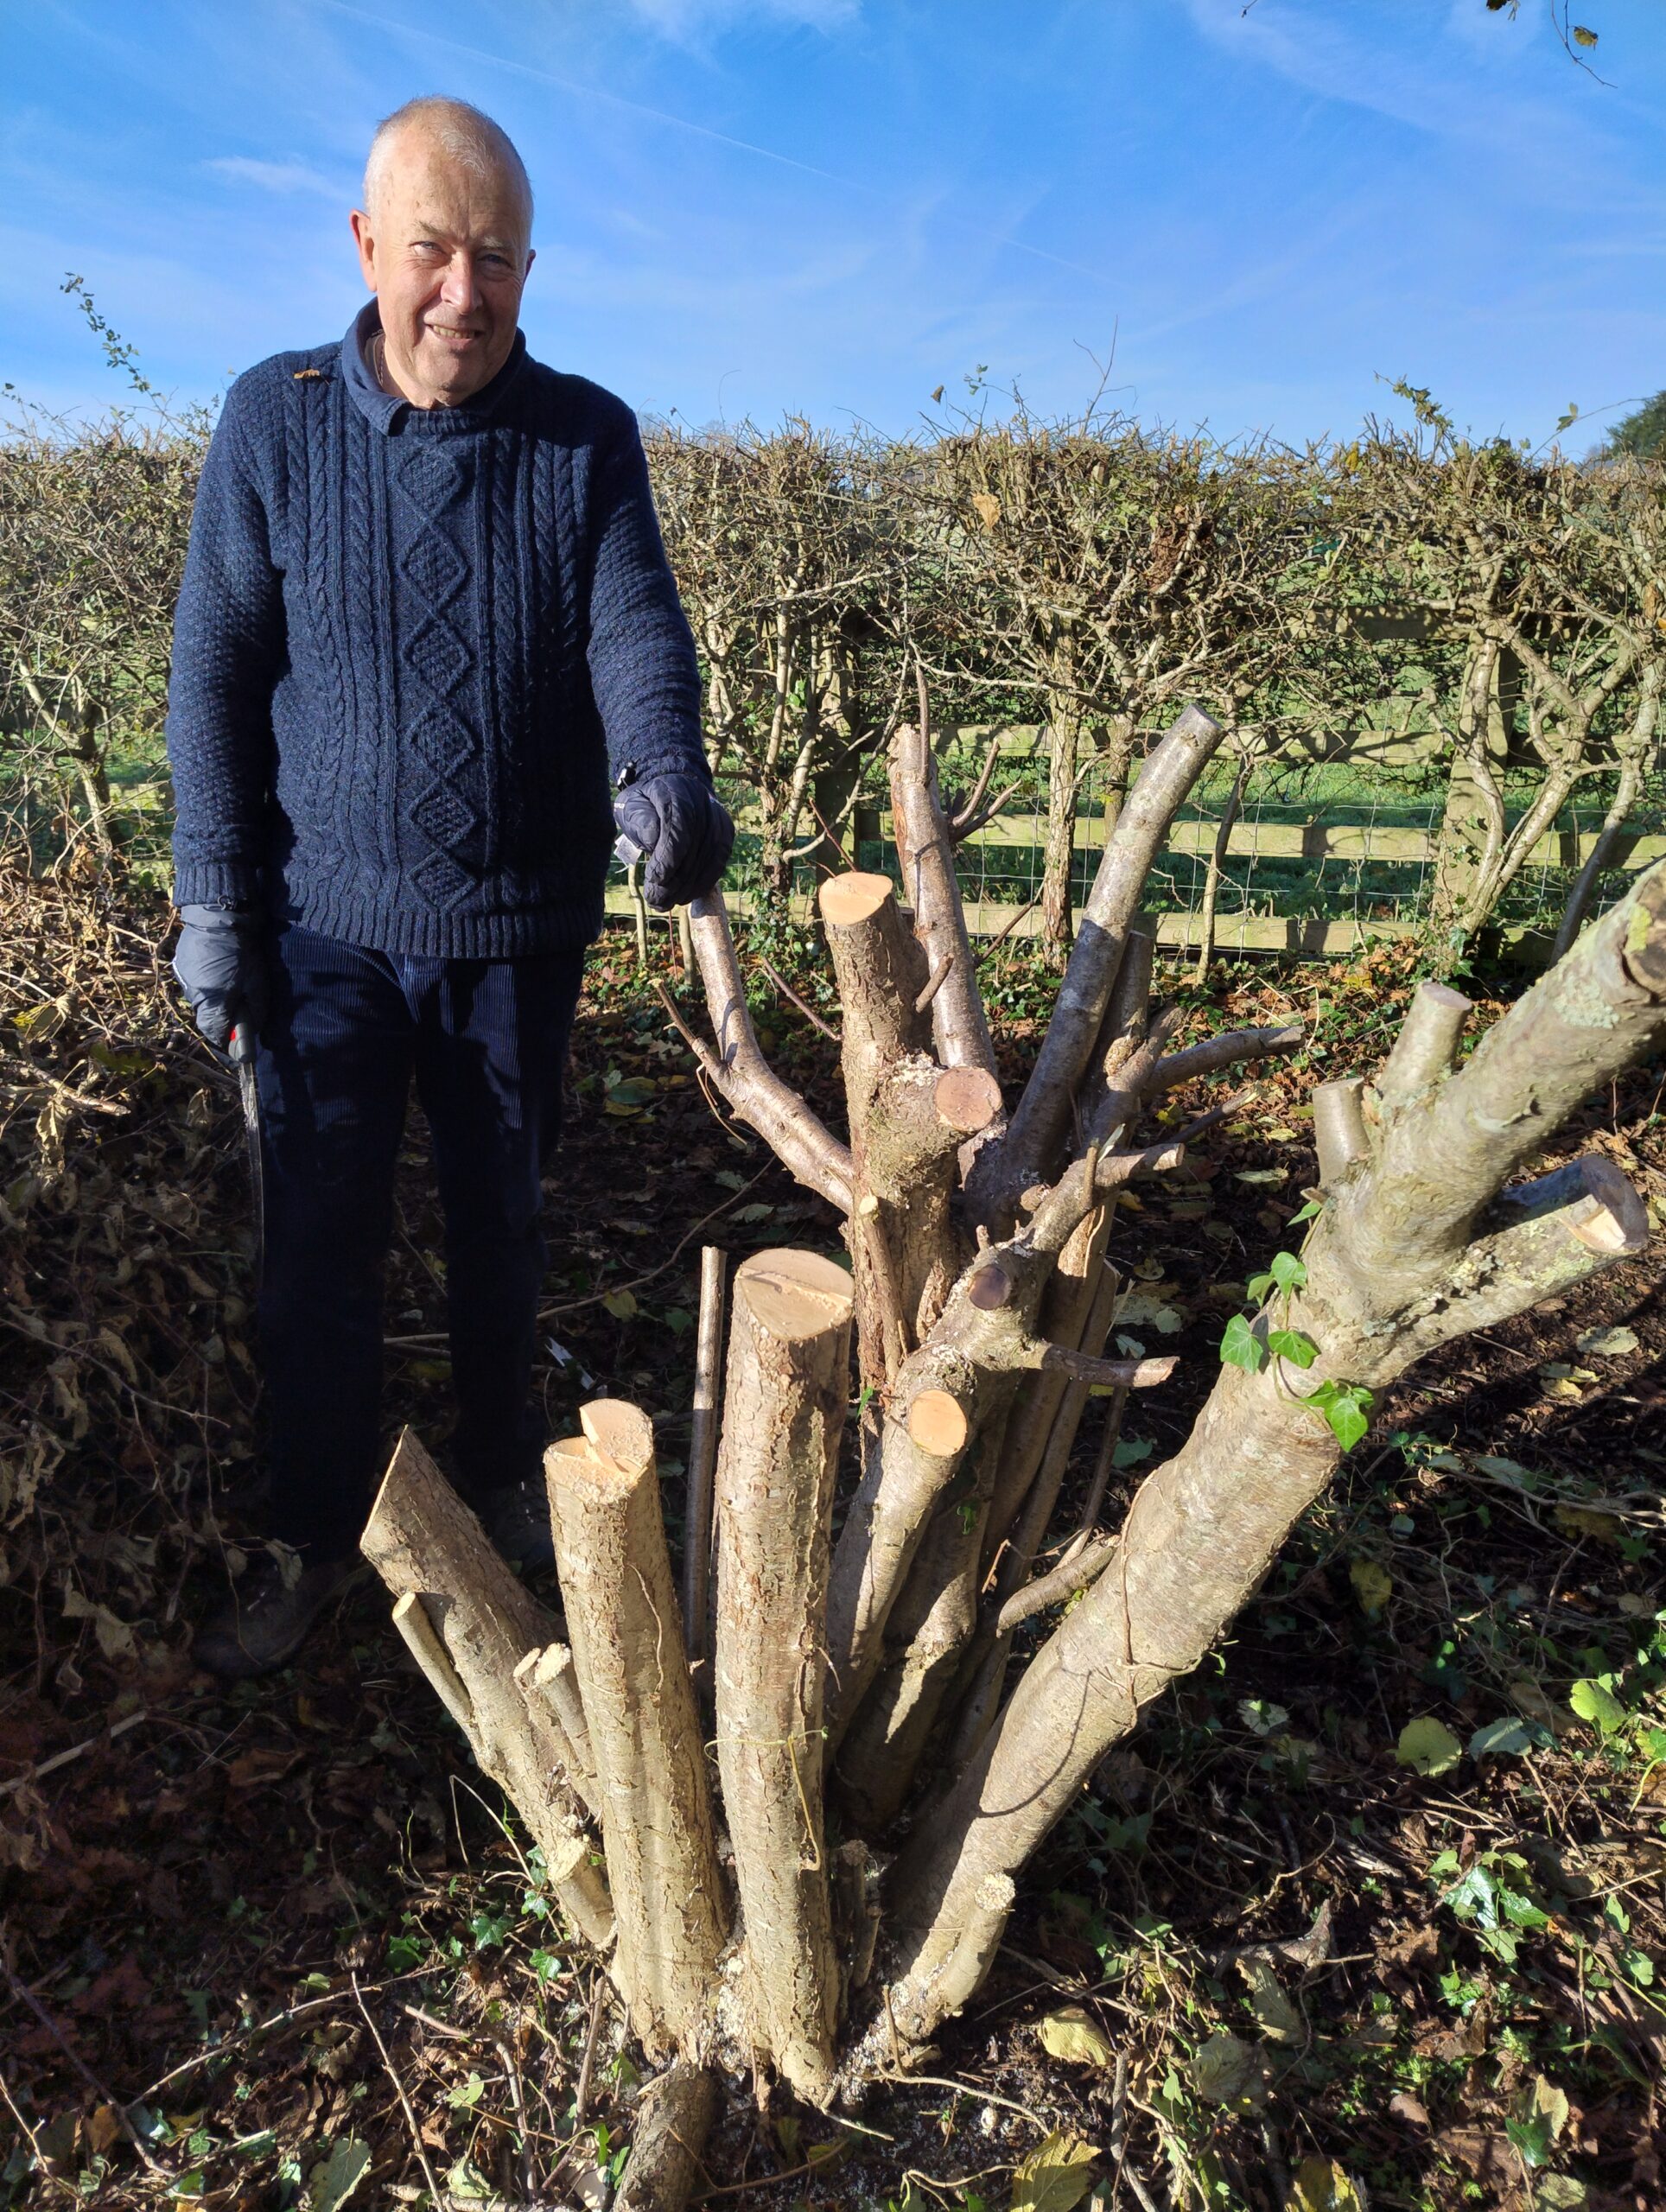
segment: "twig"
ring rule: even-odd
[[[590,2018],[575,2094],[574,2121],[575,2126],[582,2122],[588,2101],[595,2058],[599,2036],[606,1985],[601,1976],[598,1974],[593,1992]]]
[[[77,2075],[103,2105],[111,2108],[122,2130],[149,2174],[165,2179],[164,2171],[150,2153],[128,2115],[127,2109],[94,2075],[30,1990],[20,1981],[3,1957],[0,1957],[0,1970],[14,1999],[23,2005],[57,2044]]]
[[[789,999],[814,1027],[836,1044],[842,1043],[840,1033],[832,1027],[807,1003],[765,956],[758,954],[759,965],[775,988]]]
[[[1016,910],[1008,921],[994,937],[987,940],[976,956],[975,966],[981,967],[988,957],[1013,931],[1017,926],[1040,902],[1040,893],[1025,906]]]
[[[4,1796],[83,1757],[88,1751],[123,1734],[150,1717],[148,1710],[143,1708],[112,1723],[103,1733],[65,1750],[0,1783],[0,1796]]]
[[[718,1247],[703,1247],[700,1295],[687,1478],[683,1592],[685,1644],[690,1665],[709,1689],[707,1628],[713,1528],[713,1485],[718,1430],[727,1255]]]
[[[1116,2054],[1111,2113],[1109,2132],[1109,2150],[1113,2166],[1110,2198],[1110,2212],[1115,2212],[1120,2197],[1126,2153],[1126,2107],[1128,2070],[1128,2056],[1125,2049],[1119,2049]]]
[[[947,2077],[938,2077],[904,2070],[889,2073],[880,2076],[900,2086],[911,2085],[938,2088],[954,2091],[970,2099],[1002,2107],[1025,2118],[1045,2136],[1051,2132],[1050,2125],[1028,2107],[974,2084]]]
[[[523,2199],[530,2198],[532,2193],[532,2175],[529,2132],[526,2120],[525,2089],[519,2063],[507,2042],[498,2042],[495,2047],[510,2081],[512,2100],[519,2145],[515,2161],[517,2183]]]
[[[581,1299],[540,1310],[538,1319],[541,1324],[603,1301],[620,1289],[638,1289],[672,1268],[686,1247],[707,1225],[735,1205],[778,1166],[773,1157],[745,1185],[695,1223],[680,1239],[669,1257],[654,1268],[606,1291],[595,1293]],[[386,1339],[391,1344],[414,1344],[444,1341],[437,1337]]]
[[[409,2127],[415,2153],[434,2202],[441,2202],[440,2191],[423,2141],[415,2112],[365,2000],[354,1974],[350,1976],[351,1986],[361,2014],[379,2053],[385,2071],[394,2088]]]
[[[917,1016],[925,1012],[948,978],[955,965],[955,956],[951,951],[933,974],[916,998],[913,1010]]]
[[[134,2101],[149,2103],[166,2087],[203,2065],[219,2059],[238,2045],[287,2026],[301,2015],[339,2003],[341,1993],[338,1992],[285,2009],[268,2018],[228,2034],[222,2041],[192,2056],[146,2088]],[[418,1968],[371,1986],[371,1993],[376,1993],[402,1980],[418,1979],[429,1970]]]

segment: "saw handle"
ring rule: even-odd
[[[232,1027],[228,1038],[227,1051],[229,1060],[235,1068],[253,1062],[256,1051],[256,1041],[252,1027],[245,1018],[240,1018]]]

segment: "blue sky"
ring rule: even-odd
[[[1377,372],[1429,385],[1466,423],[1542,440],[1570,398],[1587,411],[1666,386],[1666,54],[1659,0],[1580,0],[1600,32],[1601,84],[1573,67],[1552,34],[1548,0],[1523,0],[1515,22],[1463,0],[35,0],[0,12],[0,232],[13,295],[0,376],[49,405],[92,409],[119,395],[59,283],[77,270],[157,383],[184,398],[207,397],[263,353],[339,334],[362,296],[346,221],[374,121],[414,92],[454,91],[494,113],[524,150],[540,202],[523,320],[534,353],[690,423],[804,416],[901,430],[981,366],[1046,414],[1081,409],[1109,366],[1108,396],[1145,419],[1305,440],[1393,408]]]

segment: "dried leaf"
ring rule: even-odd
[[[1002,511],[1000,500],[990,493],[980,493],[972,495],[971,503],[986,531],[992,531],[1000,521]]]
[[[1201,2045],[1190,2062],[1188,2071],[1194,2091],[1205,2100],[1240,2111],[1259,2110],[1266,2102],[1272,2070],[1262,2047],[1225,2031],[1217,2031]]]
[[[68,1620],[88,1619],[92,1622],[95,1637],[105,1657],[111,1660],[137,1657],[137,1645],[131,1628],[105,1605],[89,1600],[73,1586],[66,1586],[62,1616]]]
[[[1396,1752],[1397,1762],[1427,1777],[1439,1777],[1457,1764],[1462,1755],[1462,1745],[1450,1730],[1434,1716],[1424,1716],[1409,1722],[1400,1734]]]
[[[1307,2031],[1301,2013],[1284,1991],[1265,1958],[1252,1956],[1239,1961],[1240,1969],[1250,1985],[1251,2005],[1257,2022],[1266,2035],[1275,2043],[1291,2044],[1305,2042]]]
[[[1567,1534],[1587,1538],[1612,1546],[1618,1546],[1625,1535],[1624,1525],[1616,1516],[1596,1509],[1563,1504],[1555,1508],[1554,1517],[1557,1526]]]
[[[371,2168],[372,2154],[368,2145],[356,2139],[345,2139],[334,2143],[325,2158],[315,2164],[308,2176],[308,2195],[313,2212],[338,2212]]]
[[[1083,2007],[1070,2005],[1044,2018],[1038,2029],[1040,2043],[1050,2056],[1065,2062],[1109,2069],[1114,2063],[1114,2049],[1100,2026]]]
[[[1636,1332],[1627,1325],[1593,1328],[1581,1334],[1576,1340],[1577,1350],[1587,1357],[1619,1358],[1638,1349],[1640,1341]]]
[[[1035,2148],[1014,2170],[1011,2212],[1072,2212],[1091,2186],[1093,2161],[1101,2155],[1095,2146],[1067,2132],[1054,2132]]]

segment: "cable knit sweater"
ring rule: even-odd
[[[466,406],[422,410],[381,391],[364,357],[378,321],[372,302],[340,345],[271,357],[233,385],[206,459],[176,618],[168,728],[176,806],[175,897],[180,905],[257,903],[315,930],[392,953],[493,957],[582,944],[599,931],[612,827],[611,784],[675,770],[706,777],[695,647],[662,547],[637,425],[625,404],[594,384],[534,362],[519,334],[504,370]]]

